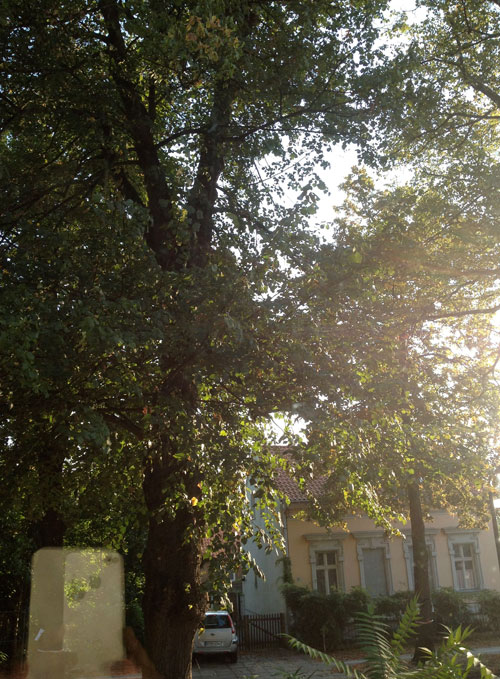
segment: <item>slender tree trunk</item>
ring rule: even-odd
[[[500,541],[498,525],[497,511],[494,504],[494,495],[491,491],[489,494],[489,504],[492,522],[493,533],[495,542],[497,557],[498,564],[500,569]]]
[[[410,511],[411,531],[413,547],[414,575],[415,593],[418,598],[420,608],[421,622],[419,626],[415,645],[414,660],[421,660],[425,657],[420,650],[422,647],[434,650],[434,628],[432,620],[432,605],[428,563],[428,555],[425,537],[425,528],[418,482],[409,483],[407,488]]]

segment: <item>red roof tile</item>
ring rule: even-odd
[[[278,473],[276,480],[278,489],[289,498],[290,502],[307,502],[310,496],[320,497],[322,494],[325,482],[325,477],[314,478],[306,481],[306,489],[301,489],[297,481],[293,478],[286,471],[280,470]]]

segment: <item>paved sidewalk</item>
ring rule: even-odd
[[[237,663],[231,664],[227,659],[219,657],[203,657],[193,662],[193,679],[282,679],[282,672],[292,673],[299,669],[303,674],[304,679],[312,674],[312,679],[334,679],[346,676],[335,672],[333,668],[327,666],[306,656],[284,649],[271,649],[261,652],[240,652]]]
[[[286,649],[272,649],[260,652],[240,652],[237,664],[231,664],[228,659],[216,656],[199,658],[193,662],[193,679],[282,679],[282,672],[292,673],[300,669],[302,678],[307,679],[312,673],[312,679],[345,679],[345,675],[335,671],[333,667],[326,666],[320,662]],[[488,654],[500,654],[500,647],[484,647],[471,649],[475,655],[481,655],[483,662],[488,665]],[[361,663],[362,659],[346,661],[350,665]]]

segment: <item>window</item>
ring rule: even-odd
[[[344,591],[343,562],[343,541],[347,535],[346,533],[331,533],[322,534],[320,533],[309,534],[303,536],[309,544],[309,557],[311,568],[311,579],[312,589],[324,594],[328,594],[333,589]]]
[[[363,565],[365,584],[366,590],[372,595],[385,595],[389,594],[389,590],[385,562],[385,549],[382,547],[373,547],[369,548],[363,548]]]
[[[444,529],[448,536],[448,541],[454,587],[457,591],[465,591],[469,590],[482,589],[483,583],[481,569],[479,543],[479,534],[477,531],[462,529]]]
[[[337,589],[339,588],[339,583],[337,561],[337,553],[333,550],[327,551],[317,551],[315,556],[316,584],[317,591],[322,594],[328,594],[332,588]]]
[[[219,628],[231,628],[231,620],[228,614],[212,614],[210,613],[205,615],[204,623],[204,627],[208,629]]]
[[[393,593],[391,568],[390,563],[390,550],[389,543],[383,534],[372,531],[365,532],[357,532],[353,534],[357,541],[357,552],[360,571],[361,586],[373,595],[387,595]]]
[[[455,571],[457,588],[459,590],[464,590],[477,589],[479,585],[475,567],[475,562],[474,547],[473,543],[453,543],[453,549],[454,553],[453,560],[453,567]]]

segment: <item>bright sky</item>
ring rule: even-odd
[[[318,222],[333,220],[334,212],[334,207],[342,203],[344,196],[343,192],[339,190],[339,186],[346,178],[352,167],[358,164],[356,149],[354,144],[344,150],[339,144],[331,153],[327,154],[331,167],[326,171],[319,171],[320,175],[330,192],[330,196],[322,196],[319,203],[319,210],[314,220]],[[407,19],[409,23],[415,23],[421,20],[425,13],[425,8],[417,8],[415,0],[393,0],[390,4],[390,11],[399,12],[403,11],[407,13]],[[388,183],[396,180],[400,183],[409,179],[410,173],[406,174],[399,168],[397,173],[388,173],[383,177],[379,177],[380,183]]]

